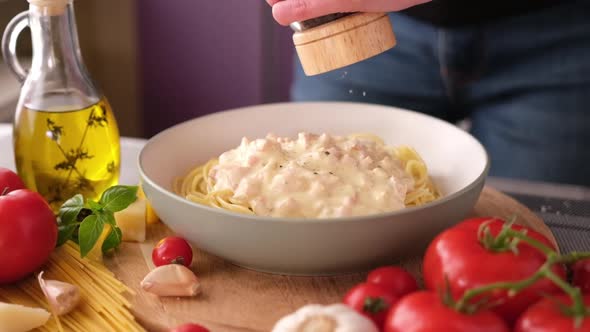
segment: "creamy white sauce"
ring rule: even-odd
[[[382,144],[360,138],[352,138],[344,136],[318,135],[307,133],[299,133],[296,139],[280,137],[270,134],[266,138],[253,140],[243,138],[239,147],[224,153],[219,157],[219,163],[211,169],[209,175],[214,185],[214,190],[230,190],[234,193],[233,200],[249,204],[257,215],[280,217],[324,218],[347,216],[356,216],[397,210],[405,207],[404,201],[407,193],[414,185],[413,179],[404,169],[390,148]]]

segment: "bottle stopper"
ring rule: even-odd
[[[295,31],[293,41],[298,55],[306,75],[311,76],[323,73],[359,62],[391,49],[396,45],[396,40],[389,17],[386,13],[338,13],[291,24],[291,28]]]
[[[65,13],[67,5],[73,0],[28,0],[30,5],[30,9],[44,16],[59,16]]]

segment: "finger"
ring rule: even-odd
[[[266,2],[271,6],[273,6],[278,2],[283,0],[266,0]]]
[[[363,1],[361,0],[361,8],[357,11],[368,12],[390,12],[403,10],[410,7],[432,1],[430,0],[383,0]]]
[[[333,13],[342,12],[354,12],[358,11],[365,12],[382,12],[397,11],[419,4],[430,1],[431,0],[351,0],[347,1],[337,0],[285,0],[276,2],[273,6],[273,15],[276,21],[284,26],[296,21],[301,21]]]
[[[296,21],[301,21],[340,11],[343,11],[343,4],[345,1],[348,7],[358,6],[358,1],[324,0],[285,0],[275,4],[273,7],[273,16],[277,22],[283,25],[287,25]],[[351,11],[349,8],[347,11]]]

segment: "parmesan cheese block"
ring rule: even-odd
[[[102,248],[102,246],[106,238],[109,234],[111,230],[111,226],[107,224],[106,224],[101,234],[96,243],[89,253],[87,257],[97,261],[102,261],[103,257]],[[1,329],[0,332],[2,332]]]
[[[149,201],[146,200],[146,223],[149,225],[158,223],[160,220],[155,211],[149,202]]]
[[[139,199],[146,199],[146,197],[141,184],[138,186],[137,197]]]
[[[0,302],[0,332],[26,332],[42,326],[50,319],[50,313],[44,309],[27,307],[20,305]]]
[[[114,214],[115,219],[117,224],[121,230],[122,234],[122,241],[139,242],[144,242],[146,238],[146,199],[138,199],[127,208]]]
[[[150,203],[147,199],[141,185],[139,185],[139,188],[137,194],[138,200],[146,200],[146,223],[149,225],[154,224],[159,222],[160,220],[155,211]]]

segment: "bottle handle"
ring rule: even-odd
[[[21,84],[25,81],[28,73],[19,62],[16,50],[18,37],[23,30],[29,26],[29,14],[27,10],[19,14],[12,19],[7,26],[4,32],[2,40],[2,53],[4,60]]]

